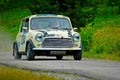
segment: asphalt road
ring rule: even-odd
[[[75,76],[82,76],[73,80],[91,80],[92,79],[99,80],[120,80],[120,62],[116,62],[103,60],[85,59],[84,58],[80,61],[76,61],[72,59],[74,58],[70,57],[64,57],[63,60],[56,60],[56,58],[54,57],[46,57],[42,56],[36,57],[36,60],[31,61],[27,61],[25,56],[23,56],[21,60],[15,60],[13,56],[12,55],[12,41],[10,36],[9,35],[9,34],[2,30],[0,30],[0,64],[9,65],[9,66],[13,66],[21,68],[30,69],[38,71],[39,70],[49,72],[63,73],[66,74],[64,73],[73,74]],[[72,80],[74,79],[72,77],[71,80]]]

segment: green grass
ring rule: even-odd
[[[50,76],[43,74],[37,74],[31,71],[27,70],[18,69],[10,67],[0,66],[0,80],[60,80],[60,79]]]

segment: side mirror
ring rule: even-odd
[[[22,31],[24,32],[28,32],[28,28],[26,27],[22,27]]]
[[[77,28],[72,28],[76,31],[77,31]]]
[[[27,30],[27,27],[22,27],[23,30]]]

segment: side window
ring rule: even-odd
[[[29,23],[29,19],[24,19],[22,22],[21,28],[20,32],[26,31],[27,32],[28,31]],[[25,28],[27,29],[24,29]]]
[[[25,43],[26,35],[28,31],[29,23],[29,19],[25,19],[22,21],[21,30],[22,35],[21,40],[21,45],[23,45],[24,47]]]

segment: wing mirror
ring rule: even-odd
[[[79,30],[77,28],[73,28],[75,32],[76,31]]]
[[[27,32],[28,30],[28,28],[26,27],[22,27],[22,31],[24,32]]]
[[[22,27],[23,30],[27,30],[27,27]]]

